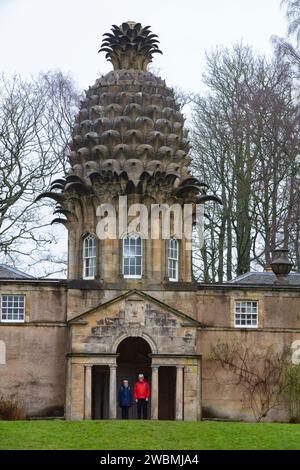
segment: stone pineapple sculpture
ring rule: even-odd
[[[141,23],[128,22],[123,24],[119,27],[113,24],[112,33],[105,33],[104,36],[106,37],[99,52],[107,52],[106,58],[111,61],[115,69],[133,69],[146,71],[149,63],[152,62],[152,57],[154,53],[162,53],[159,49],[157,43],[159,42],[156,34],[151,34],[150,26],[142,27]]]
[[[113,63],[114,70],[98,79],[95,84],[86,91],[86,97],[83,101],[73,129],[69,158],[71,169],[64,179],[55,180],[50,191],[39,196],[53,198],[58,204],[55,212],[65,215],[52,222],[60,222],[67,225],[80,218],[87,206],[97,207],[101,202],[111,202],[119,196],[135,194],[143,200],[148,196],[153,203],[173,202],[202,202],[213,200],[220,202],[217,197],[205,195],[207,186],[189,173],[188,167],[190,162],[189,151],[190,147],[187,132],[184,128],[184,119],[176,102],[173,90],[167,87],[164,81],[147,70],[147,66],[152,60],[152,55],[159,52],[157,36],[150,33],[150,26],[142,27],[140,23],[128,22],[121,25],[112,27],[112,33],[106,33],[100,51],[106,53],[106,58]],[[86,197],[90,202],[83,204]]]

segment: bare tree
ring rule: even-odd
[[[225,384],[233,384],[240,387],[243,391],[243,400],[244,406],[251,408],[254,416],[257,421],[261,421],[273,409],[284,404],[284,394],[287,386],[285,375],[288,365],[290,361],[291,353],[289,348],[283,347],[281,351],[274,345],[269,346],[264,349],[259,350],[256,345],[252,347],[242,343],[229,344],[225,343],[219,343],[211,349],[211,360],[222,367],[231,374],[232,380],[228,377]]]
[[[292,67],[294,74],[295,78],[298,79],[300,78],[300,53],[299,49],[300,39],[300,0],[282,0],[281,6],[285,8],[286,16],[288,23],[287,34],[288,38],[281,38],[277,36],[273,36],[272,40],[276,50],[277,54],[288,61]]]
[[[297,41],[298,46],[300,43],[300,0],[282,0],[281,5],[286,8],[286,15],[288,22],[288,35],[291,36],[295,36]]]
[[[224,206],[207,207],[207,227],[205,244],[201,251],[202,261],[194,256],[198,271],[206,282],[230,280],[234,274],[239,275],[249,271],[252,263],[264,267],[270,264],[272,251],[280,244],[293,248],[296,243],[297,231],[295,208],[297,204],[297,175],[299,147],[299,107],[293,96],[294,84],[290,66],[276,54],[270,61],[254,53],[251,48],[239,44],[230,49],[219,49],[207,56],[207,71],[204,77],[207,92],[195,97],[192,123],[193,157],[193,168],[198,177],[204,175],[211,189],[221,197]]]
[[[53,233],[47,230],[51,217],[46,218],[47,206],[45,202],[34,203],[36,196],[46,188],[53,177],[67,168],[67,155],[66,150],[73,116],[78,106],[79,96],[70,77],[64,75],[60,72],[43,73],[29,80],[24,80],[18,75],[9,78],[3,74],[0,78],[0,248],[2,260],[15,263],[23,256],[29,256],[36,260],[38,250],[43,257],[46,251],[49,259],[48,244],[54,241]]]
[[[282,0],[281,5],[285,10],[286,18],[288,23],[287,32],[287,38],[280,38],[276,36],[272,37],[276,55],[288,64],[294,80],[294,94],[293,98],[299,105],[299,90],[300,68],[300,53],[299,49],[300,41],[300,0]],[[295,269],[300,270],[300,193],[299,189],[300,185],[300,162],[298,154],[293,165],[293,170],[287,190],[290,195],[290,201],[288,215],[285,222],[284,239],[285,245],[290,247],[293,253]],[[296,139],[300,140],[298,134]]]

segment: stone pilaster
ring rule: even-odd
[[[92,367],[92,365],[85,366],[85,378],[84,397],[84,419],[91,419],[92,417]]]
[[[183,420],[183,381],[184,367],[182,366],[176,366],[176,415],[175,413],[176,420]]]
[[[151,419],[156,420],[154,419],[158,419],[158,366],[152,366],[152,374],[151,395]]]
[[[67,358],[66,377],[66,383],[65,404],[65,419],[70,420],[72,417],[72,363],[71,358]]]

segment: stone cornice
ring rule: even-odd
[[[27,322],[0,322],[0,328],[7,327],[63,327],[67,328],[68,327],[67,322],[58,322],[52,321],[54,322],[48,321],[31,321]]]

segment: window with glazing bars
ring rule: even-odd
[[[1,322],[25,322],[25,295],[12,295],[1,295]]]
[[[170,281],[178,281],[179,256],[179,241],[174,238],[173,238],[168,241],[168,276]]]
[[[123,240],[123,274],[125,278],[141,278],[142,274],[142,242],[141,238],[133,235],[131,235],[124,239]]]
[[[258,301],[247,301],[241,300],[243,301],[235,301],[235,326],[245,328],[258,328]]]
[[[83,278],[86,279],[93,279],[95,278],[96,270],[96,240],[94,236],[93,235],[89,235],[85,237],[83,245]]]

